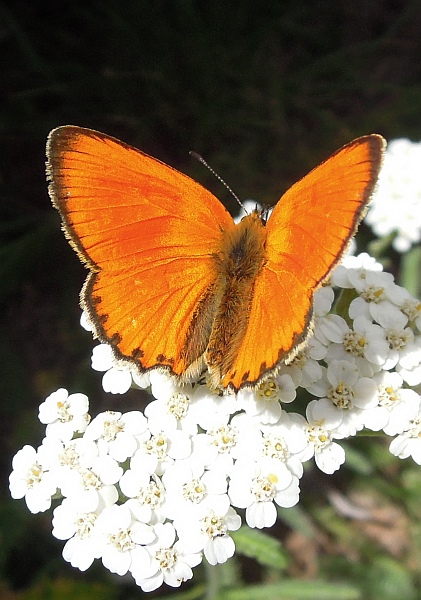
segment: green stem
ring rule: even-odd
[[[404,287],[414,296],[418,298],[421,292],[420,280],[421,258],[421,246],[415,246],[402,256],[401,269],[400,284]]]
[[[206,578],[206,589],[205,600],[216,600],[219,591],[220,585],[220,579],[218,565],[213,566],[209,564],[206,558],[203,562],[205,570]]]

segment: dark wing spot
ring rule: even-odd
[[[144,355],[144,351],[139,348],[135,348],[134,350],[133,348],[131,355],[134,360],[140,360]]]
[[[266,362],[262,362],[260,366],[259,376],[266,372],[268,370],[267,367]]]
[[[98,321],[101,326],[104,326],[106,322],[108,319],[108,314],[104,314],[98,315],[97,313],[96,317]]]
[[[156,358],[156,362],[159,364],[172,366],[174,363],[174,358],[169,358],[162,354],[158,354]]]
[[[114,333],[112,337],[110,338],[109,343],[110,343],[117,346],[121,343],[122,339],[121,335],[117,332],[118,333]]]
[[[101,296],[95,296],[91,295],[90,299],[92,307],[93,306],[95,306],[101,303],[102,301],[102,300]]]
[[[244,373],[242,377],[242,382],[244,383],[248,381],[250,373],[250,371],[248,371]]]

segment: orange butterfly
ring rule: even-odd
[[[362,217],[376,182],[385,144],[381,135],[371,135],[358,138],[342,148],[293,186],[283,195],[268,219],[264,211],[254,211],[236,224],[225,208],[212,194],[190,178],[138,150],[102,133],[74,126],[64,126],[51,131],[47,145],[47,171],[52,202],[61,214],[64,231],[71,244],[90,271],[81,293],[81,304],[91,320],[96,337],[112,345],[116,358],[130,360],[142,372],[155,368],[166,369],[182,382],[208,369],[210,386],[238,390],[244,386],[253,387],[285,361],[290,361],[307,340],[312,328],[312,303],[314,291],[323,283],[342,256]]]

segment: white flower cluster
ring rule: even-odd
[[[394,282],[370,256],[348,257],[332,274],[332,282],[341,292],[337,307],[349,296],[344,317],[330,311],[335,296],[332,286],[323,287],[315,294],[315,330],[305,349],[255,390],[241,390],[237,395],[212,393],[203,381],[179,387],[165,375],[156,371],[141,377],[113,361],[110,348],[101,344],[93,352],[93,367],[104,372],[104,388],[115,393],[124,393],[130,385],[149,386],[154,399],[144,412],[103,412],[90,421],[86,396],[61,389],[50,395],[40,406],[39,418],[46,426],[46,436],[38,450],[26,445],[13,459],[10,487],[13,498],[24,498],[31,512],[45,511],[60,498],[53,515],[53,536],[66,541],[62,556],[74,566],[84,571],[98,558],[109,571],[122,575],[129,572],[144,591],[156,590],[163,582],[176,587],[193,576],[192,570],[204,557],[211,564],[223,563],[234,554],[235,544],[229,533],[239,528],[243,517],[250,528],[271,527],[276,521],[276,506],[291,507],[298,503],[304,462],[313,458],[319,469],[331,474],[345,462],[345,453],[338,440],[354,436],[364,428],[394,436],[389,451],[403,459],[410,456],[421,465],[421,404],[419,395],[408,387],[421,383],[421,303]],[[290,410],[301,388],[312,396],[304,416]]]
[[[393,242],[394,248],[400,252],[405,252],[410,249],[411,245],[421,241],[421,183],[414,174],[419,172],[421,161],[421,143],[414,143],[405,138],[394,140],[388,143],[383,165],[378,180],[377,190],[373,197],[365,222],[370,225],[377,236],[382,237],[395,232],[396,236]]]

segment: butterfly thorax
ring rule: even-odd
[[[264,221],[262,220],[260,211],[256,211],[246,216],[232,229],[223,233],[223,240],[221,246],[221,250],[215,257],[218,272],[221,274],[220,278],[222,287],[229,287],[240,281],[254,280],[257,274],[262,267],[265,261],[265,249],[266,231]]]

